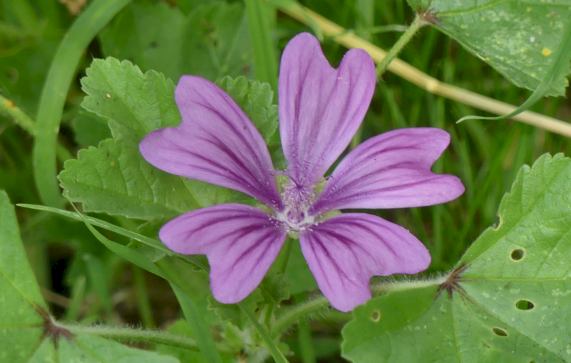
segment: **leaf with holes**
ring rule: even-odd
[[[87,334],[74,334],[54,321],[48,311],[29,263],[20,237],[15,212],[5,192],[0,191],[0,332],[0,361],[16,363],[23,362],[73,362],[107,362],[125,360],[144,362],[175,363],[179,361],[174,358],[151,352],[130,348],[118,343]]]
[[[515,0],[498,1],[494,0],[408,0],[411,6],[437,28],[463,45],[463,46],[496,69],[517,86],[533,90],[537,89],[543,82],[546,87],[542,92],[544,96],[562,96],[568,83],[566,77],[570,73],[571,48],[563,45],[569,42],[568,30],[571,23],[571,2],[563,0],[529,0],[525,1]]]
[[[571,160],[561,155],[552,156],[544,155],[530,168],[525,166],[518,175],[510,193],[505,196],[499,208],[499,226],[488,229],[477,239],[442,285],[401,292],[396,292],[376,298],[355,311],[353,320],[344,328],[343,356],[355,362],[406,362],[410,361],[491,362],[571,362],[571,315],[567,312],[571,302],[571,177]]]

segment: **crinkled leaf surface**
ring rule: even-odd
[[[571,315],[568,311],[571,300],[571,159],[559,155],[553,156],[546,155],[540,158],[531,168],[525,167],[520,171],[510,193],[504,197],[499,210],[500,224],[487,230],[477,239],[462,259],[456,270],[456,277],[449,277],[448,282],[456,282],[457,286],[448,291],[439,290],[437,286],[403,292],[397,292],[376,298],[355,311],[353,320],[343,330],[343,355],[354,362],[550,362],[571,362]]]
[[[552,68],[565,37],[569,36],[565,31],[571,19],[571,2],[564,0],[502,0],[408,0],[412,7],[420,12],[430,12],[429,18],[434,26],[459,42],[470,51],[492,66],[517,86],[535,90],[544,79],[551,77],[550,86],[543,95],[548,96],[562,96],[568,83],[566,77],[570,72],[571,49],[560,49],[566,53],[562,55],[566,66],[554,72]]]
[[[155,71],[143,73],[138,67],[127,61],[121,62],[113,58],[95,60],[87,71],[87,76],[82,81],[83,88],[87,95],[82,104],[85,109],[107,120],[113,137],[102,142],[96,147],[92,147],[79,151],[77,159],[67,161],[59,177],[65,196],[73,201],[82,203],[85,210],[142,219],[165,219],[201,207],[231,201],[243,202],[250,200],[239,193],[162,172],[148,164],[139,153],[138,144],[145,135],[156,129],[176,125],[181,121],[174,99],[174,83]],[[220,83],[245,111],[267,139],[273,136],[277,127],[277,113],[270,87],[265,84],[240,78],[225,78]]]
[[[58,335],[54,325],[50,323],[46,305],[40,293],[39,288],[27,259],[19,233],[15,212],[5,192],[0,191],[0,356],[0,361],[13,363],[28,362],[143,362],[176,363],[177,359],[151,352],[130,348],[116,342],[90,335],[73,335],[68,332]]]
[[[134,2],[124,10],[100,36],[103,53],[108,56],[131,60],[146,70],[155,69],[174,79],[184,74],[199,74],[213,80],[225,75],[233,75],[248,74],[251,60],[251,50],[243,7],[240,3],[229,4],[222,2],[194,6],[192,11],[187,16],[178,9],[163,2],[157,3]]]

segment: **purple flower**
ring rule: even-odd
[[[282,56],[279,80],[279,109],[281,142],[288,166],[284,172],[275,171],[266,145],[251,121],[229,96],[213,83],[199,77],[183,76],[177,85],[175,96],[183,121],[177,128],[165,128],[152,132],[140,143],[140,151],[148,162],[166,172],[233,189],[250,195],[266,205],[261,208],[238,204],[224,204],[192,211],[175,218],[162,227],[159,238],[171,249],[180,254],[206,254],[211,267],[210,277],[213,296],[222,303],[235,303],[243,299],[257,287],[277,256],[288,234],[299,237],[303,254],[322,292],[336,309],[347,312],[370,298],[369,281],[373,275],[414,274],[426,269],[430,263],[430,256],[424,245],[407,230],[374,215],[358,213],[335,214],[329,212],[350,208],[397,208],[427,206],[449,201],[463,194],[464,187],[456,176],[433,174],[430,169],[449,143],[449,135],[443,130],[431,128],[400,129],[371,138],[350,152],[339,164],[328,178],[324,179],[325,173],[346,148],[362,121],[373,95],[376,79],[374,63],[366,52],[358,49],[348,51],[337,69],[332,68],[321,51],[319,41],[309,34],[303,32],[289,42]],[[276,179],[288,179],[279,185]]]

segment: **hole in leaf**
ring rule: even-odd
[[[379,322],[381,317],[381,312],[378,310],[373,310],[370,317],[371,320],[376,323],[377,322]]]
[[[493,327],[495,328],[492,328],[493,333],[498,336],[504,337],[508,336],[508,334],[506,330],[502,328],[497,327]]]
[[[518,301],[517,301],[515,305],[517,309],[526,311],[534,309],[535,306],[534,303],[528,300],[523,299]]]
[[[522,249],[518,248],[511,251],[510,258],[514,261],[519,261],[523,259],[525,255],[525,251]]]

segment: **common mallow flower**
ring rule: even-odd
[[[206,254],[210,264],[211,289],[215,298],[222,303],[236,303],[243,299],[257,287],[277,256],[288,235],[299,238],[302,252],[321,291],[336,309],[347,312],[370,298],[369,280],[374,275],[415,274],[429,267],[430,256],[423,244],[406,229],[374,215],[359,213],[331,213],[343,209],[382,209],[427,206],[449,201],[464,193],[463,185],[456,176],[433,174],[430,168],[449,143],[449,135],[443,130],[432,128],[411,128],[395,130],[371,138],[351,151],[335,168],[329,177],[323,179],[326,172],[345,149],[360,125],[371,101],[376,81],[374,62],[364,50],[356,49],[348,50],[337,69],[332,68],[322,52],[318,41],[308,33],[298,35],[289,42],[282,56],[279,77],[279,130],[287,167],[286,171],[275,171],[263,138],[246,115],[226,93],[214,84],[200,77],[182,76],[174,94],[183,120],[178,127],[159,129],[146,136],[140,145],[140,151],[148,162],[166,172],[240,191],[255,198],[264,205],[259,208],[240,204],[224,204],[191,211],[172,220],[163,226],[159,234],[161,241],[173,251],[183,254]]]

